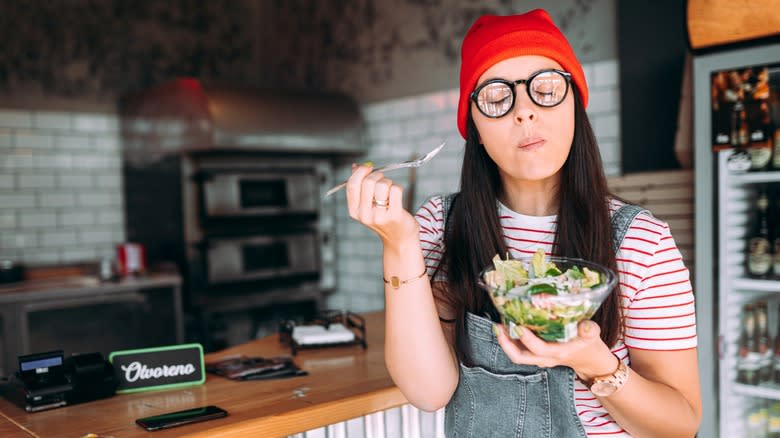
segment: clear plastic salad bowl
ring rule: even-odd
[[[479,280],[479,285],[487,291],[501,316],[502,322],[508,326],[510,336],[516,337],[515,326],[520,325],[528,328],[545,341],[567,342],[577,337],[577,324],[582,320],[591,318],[614,287],[617,281],[615,273],[606,267],[577,258],[546,257],[540,249],[533,257],[502,259],[497,255],[493,260],[493,265],[482,271]]]

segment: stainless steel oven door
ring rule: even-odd
[[[319,205],[319,189],[316,172],[312,171],[286,171],[269,170],[261,172],[215,172],[203,179],[203,203],[207,217],[229,217],[255,215],[265,215],[317,213]]]
[[[268,279],[289,276],[318,273],[320,268],[318,241],[315,231],[299,234],[272,236],[258,236],[224,239],[219,238],[209,239],[206,257],[209,283],[219,283],[239,281]]]

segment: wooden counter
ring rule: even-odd
[[[0,414],[38,436],[83,436],[89,433],[119,437],[145,436],[150,433],[133,423],[138,418],[212,404],[229,411],[229,417],[155,432],[154,437],[180,436],[197,437],[230,436],[245,437],[267,437],[286,436],[402,405],[408,402],[391,381],[384,363],[384,313],[378,312],[366,315],[368,349],[356,346],[301,350],[295,358],[296,365],[309,372],[308,376],[278,380],[237,382],[209,374],[204,385],[174,390],[117,395],[112,398],[30,414],[0,397]],[[206,363],[236,353],[259,356],[288,355],[290,350],[279,344],[277,334],[206,356]],[[306,391],[303,397],[295,397],[295,390]]]
[[[7,438],[29,438],[34,435],[29,434],[24,431],[23,427],[13,422],[4,416],[0,415],[0,437]]]

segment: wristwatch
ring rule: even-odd
[[[629,373],[628,368],[620,358],[618,358],[619,366],[613,373],[606,375],[594,377],[588,386],[590,391],[595,395],[599,397],[607,397],[615,393],[624,386],[628,379]]]

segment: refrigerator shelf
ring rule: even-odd
[[[732,284],[734,289],[742,291],[755,292],[780,292],[780,280],[765,279],[767,280],[759,279],[740,278],[732,280]]]
[[[780,181],[780,171],[771,171],[767,172],[760,172],[737,174],[731,174],[727,177],[732,183],[737,184],[767,183]]]
[[[780,400],[780,384],[749,385],[737,383],[733,383],[732,389],[734,393],[745,396],[756,397],[767,399]]]

